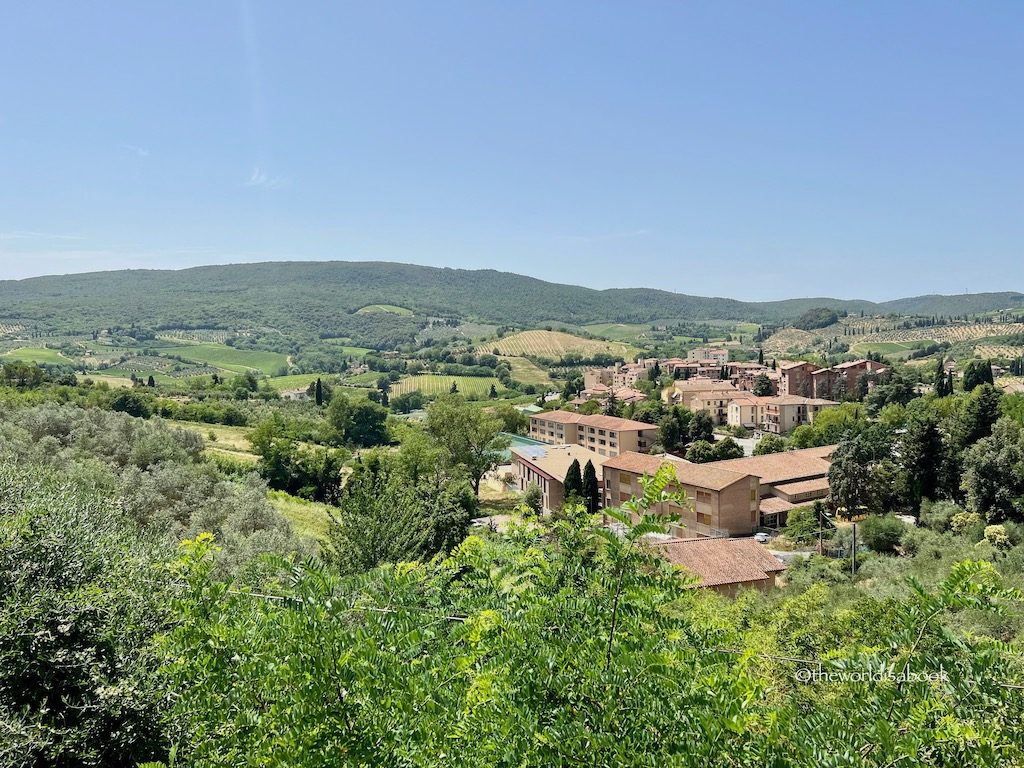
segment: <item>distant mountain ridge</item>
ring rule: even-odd
[[[38,328],[84,332],[109,325],[137,325],[154,328],[189,327],[313,329],[320,335],[346,335],[367,323],[418,323],[418,319],[353,314],[362,307],[373,304],[394,305],[410,309],[419,316],[455,317],[487,323],[523,326],[555,321],[575,325],[600,322],[649,322],[662,319],[786,322],[817,306],[852,312],[955,315],[1024,307],[1024,293],[1014,292],[921,296],[878,302],[821,297],[754,302],[718,297],[702,297],[646,288],[600,290],[549,282],[508,272],[441,268],[389,262],[334,262],[271,262],[197,267],[179,270],[129,270],[31,278],[17,281],[0,281],[0,320],[29,322]]]

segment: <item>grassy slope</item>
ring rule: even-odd
[[[407,377],[392,385],[391,395],[395,396],[411,391],[417,390],[427,395],[435,395],[448,393],[453,381],[457,383],[459,393],[466,395],[475,394],[482,397],[488,395],[492,383],[499,392],[504,389],[496,378],[488,377],[449,376],[425,374],[416,376]]]
[[[491,352],[497,348],[501,355],[517,357],[527,355],[548,358],[558,358],[568,353],[574,352],[587,356],[603,353],[629,358],[636,352],[635,348],[621,342],[610,342],[584,338],[560,331],[531,330],[516,333],[480,346],[479,352]]]
[[[13,361],[31,362],[43,364],[63,364],[72,363],[71,359],[64,356],[57,350],[37,347],[21,347],[0,355],[0,360]]]
[[[243,373],[249,370],[270,374],[287,365],[287,357],[279,353],[255,350],[239,350],[225,345],[213,343],[199,343],[165,347],[158,349],[162,355],[174,356],[201,363],[232,372]]]
[[[328,513],[331,508],[327,505],[299,498],[282,491],[268,491],[268,499],[278,512],[290,521],[294,529],[299,533],[310,537],[322,542],[326,539],[329,526],[329,518]]]

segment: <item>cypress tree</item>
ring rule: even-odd
[[[600,503],[600,496],[595,468],[592,461],[588,460],[583,471],[582,486],[582,495],[587,508],[588,512],[592,514],[596,513]]]
[[[322,382],[320,378],[317,378],[315,385],[315,402],[317,406],[323,406],[323,395]]]
[[[572,497],[582,498],[583,494],[583,482],[579,460],[574,459],[568,469],[563,482],[565,500],[567,501]]]

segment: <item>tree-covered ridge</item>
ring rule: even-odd
[[[48,330],[87,333],[101,327],[138,325],[149,328],[268,328],[324,336],[362,337],[385,330],[401,339],[415,332],[425,316],[459,317],[500,324],[532,326],[551,321],[579,324],[597,322],[648,322],[662,318],[744,320],[757,322],[793,319],[810,308],[825,306],[837,310],[879,312],[895,311],[949,315],[1021,306],[1024,294],[1012,293],[925,297],[881,303],[816,298],[757,303],[720,298],[697,297],[646,288],[599,290],[551,283],[511,273],[488,270],[458,270],[379,262],[273,262],[257,264],[200,267],[178,271],[139,270],[82,274],[0,282],[0,319]],[[412,310],[417,317],[386,313],[359,314],[358,309],[378,304]]]

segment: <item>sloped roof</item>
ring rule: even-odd
[[[516,446],[511,449],[512,454],[557,482],[562,483],[573,460],[578,460],[582,469],[588,461],[592,461],[599,474],[602,464],[606,458],[592,451],[577,445],[564,444],[566,445],[542,445]]]
[[[723,462],[716,462],[700,464],[689,462],[666,454],[654,455],[628,451],[604,462],[604,467],[639,474],[654,475],[663,463],[668,463],[672,465],[679,483],[717,491],[728,487],[749,477],[750,473],[735,471],[716,466]]]
[[[772,574],[785,570],[786,566],[752,539],[702,538],[671,540],[655,546],[655,550],[672,563],[683,567],[698,577],[699,582],[693,586],[708,587],[764,580]]]
[[[805,449],[712,462],[706,465],[757,476],[761,483],[772,485],[817,477],[827,476],[830,464],[828,458],[837,446],[830,445]]]

